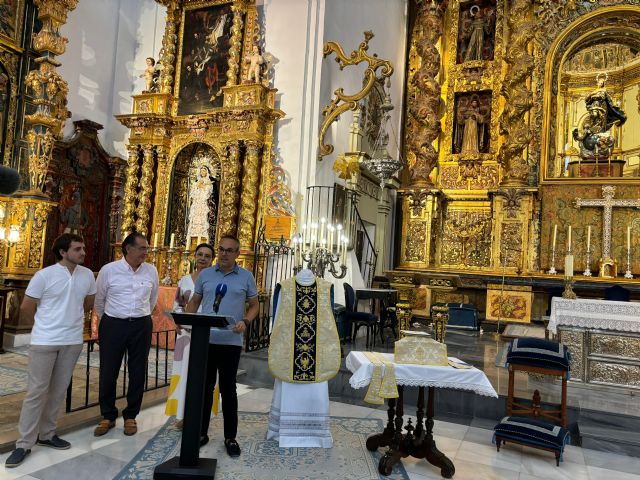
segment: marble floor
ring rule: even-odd
[[[455,480],[640,480],[640,458],[631,457],[568,446],[565,451],[565,458],[560,467],[556,467],[553,454],[509,444],[498,453],[491,441],[493,431],[481,428],[436,420],[434,430],[438,447],[454,462],[456,469]],[[9,453],[0,454],[0,479],[44,480],[83,479],[99,480],[112,478],[135,455],[166,421],[163,403],[144,410],[138,418],[139,433],[132,437],[125,437],[122,432],[122,419],[118,420],[116,428],[101,438],[92,437],[93,426],[84,427],[63,436],[72,443],[72,448],[63,452],[36,446],[26,461],[19,467],[5,470],[4,463]],[[269,412],[272,393],[270,389],[249,387],[244,385],[238,385],[240,411]],[[331,414],[337,416],[386,418],[386,411],[382,408],[372,408],[336,402],[331,402]],[[440,479],[439,472],[425,461],[407,458],[402,461],[412,480]]]

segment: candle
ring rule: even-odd
[[[573,255],[566,255],[565,260],[565,276],[568,277],[573,277]]]
[[[553,238],[552,245],[552,250],[555,250],[556,244],[557,234],[558,226],[556,223],[554,226]]]
[[[302,231],[301,235],[302,239],[302,244],[306,246],[308,239],[307,226],[308,225],[304,224],[302,226]]]
[[[333,252],[333,248],[334,246],[333,244],[335,227],[334,229],[333,225],[329,225],[328,228],[328,248],[330,252]]]
[[[156,232],[154,236],[154,240],[153,247],[156,248],[158,247],[158,233]]]
[[[589,224],[587,232],[587,251],[590,251],[590,247],[591,231],[591,227]]]
[[[175,233],[172,233],[170,239],[170,246],[169,248],[173,249],[175,244]]]
[[[629,225],[627,228],[627,249],[629,252],[631,245],[631,228]]]
[[[347,247],[348,243],[348,239],[345,237],[343,237],[343,244],[342,259],[341,263],[342,265],[346,265]]]
[[[320,221],[321,222],[320,227],[320,244],[324,244],[325,236],[325,232],[326,220],[323,216]]]
[[[567,246],[567,250],[570,251],[571,251],[571,234],[572,228],[570,224],[568,227]]]

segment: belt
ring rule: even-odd
[[[114,317],[107,314],[103,314],[107,317],[111,319],[131,322],[146,319],[151,317],[151,315],[147,315],[139,317],[125,317],[127,318]]]

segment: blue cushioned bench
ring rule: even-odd
[[[566,400],[567,396],[567,380],[569,376],[571,356],[567,347],[559,343],[541,339],[524,337],[513,340],[507,355],[507,363],[509,367],[509,382],[507,404],[507,414],[494,428],[494,439],[498,452],[503,443],[510,442],[554,452],[556,457],[556,464],[559,466],[565,446],[570,438],[567,426]],[[535,390],[531,405],[519,403],[514,397],[515,371],[536,373],[561,377],[562,382],[561,401],[558,409],[542,408],[539,391]]]

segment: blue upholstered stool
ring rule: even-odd
[[[509,386],[507,402],[507,415],[494,428],[494,440],[499,452],[501,444],[507,441],[554,452],[557,466],[562,459],[563,450],[570,437],[567,428],[566,400],[567,396],[567,380],[569,375],[571,355],[566,346],[560,343],[534,338],[525,337],[513,340],[506,358],[509,368]],[[535,390],[531,405],[519,403],[514,398],[514,379],[516,371],[536,373],[561,377],[562,383],[561,403],[558,409],[542,408],[539,391]]]

